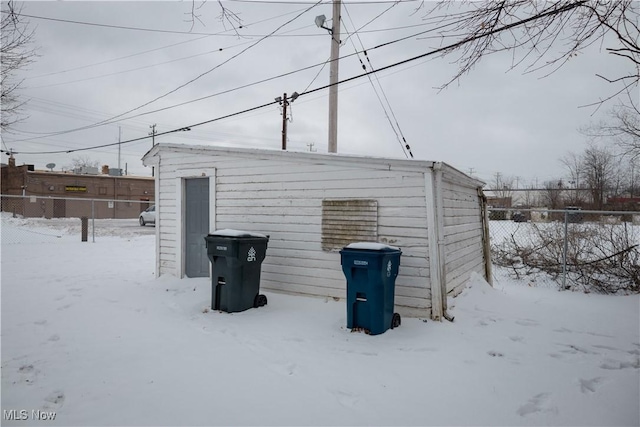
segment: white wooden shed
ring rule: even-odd
[[[345,155],[158,143],[143,158],[144,165],[156,167],[156,276],[168,274],[178,277],[209,276],[209,265],[203,236],[216,230],[228,228],[262,233],[270,236],[266,258],[262,265],[261,289],[291,293],[344,298],[346,294],[346,281],[341,269],[339,249],[356,241],[376,241],[400,247],[402,251],[400,272],[395,287],[396,310],[404,315],[440,319],[446,315],[446,295],[459,292],[474,271],[490,280],[484,198],[481,189],[483,183],[443,163],[427,161],[377,158]]]

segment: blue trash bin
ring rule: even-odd
[[[362,242],[349,244],[340,251],[342,269],[347,281],[347,327],[351,329],[360,328],[372,335],[384,333],[388,329],[400,326],[401,320],[400,315],[394,312],[395,281],[399,271],[401,252],[399,248],[378,243]]]
[[[231,313],[240,312],[255,307],[261,307],[267,304],[267,299],[265,295],[259,294],[261,270],[261,264],[265,258],[269,237],[261,234],[235,230],[219,230],[204,237],[206,244],[208,256],[212,265],[211,279],[212,283],[212,309]]]

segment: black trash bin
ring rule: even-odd
[[[267,296],[259,294],[261,265],[265,257],[269,237],[261,234],[236,230],[225,229],[209,234],[205,238],[208,256],[212,264],[212,299],[211,308],[231,313],[243,311],[253,307],[260,307],[267,304]]]
[[[384,333],[388,329],[400,326],[401,320],[400,315],[394,311],[395,280],[398,274],[401,252],[400,248],[377,243],[362,242],[349,245],[340,250],[342,269],[347,281],[347,327],[351,329],[360,328],[372,335]]]

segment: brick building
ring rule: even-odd
[[[100,175],[95,168],[88,168],[80,173],[44,171],[35,170],[33,165],[16,166],[14,157],[10,157],[8,164],[2,164],[0,179],[2,196],[23,196],[22,198],[2,197],[2,211],[10,212],[27,217],[78,217],[85,216],[99,218],[136,218],[141,212],[154,203],[154,178],[110,175],[114,170],[104,166]]]

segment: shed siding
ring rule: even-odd
[[[482,241],[482,218],[481,205],[477,187],[471,183],[465,183],[465,178],[452,170],[445,170],[443,176],[443,187],[442,191],[444,212],[444,231],[446,292],[456,294],[460,292],[468,280],[471,272],[484,273],[484,261]]]
[[[216,229],[229,228],[260,232],[270,236],[266,260],[262,264],[262,288],[267,289],[334,297],[345,297],[346,282],[340,266],[340,253],[322,251],[322,199],[376,199],[378,204],[378,241],[402,247],[400,274],[396,281],[396,305],[420,309],[430,309],[428,246],[425,204],[424,173],[412,171],[386,170],[378,166],[367,167],[364,163],[345,165],[298,163],[284,159],[278,160],[213,152],[205,155],[195,155],[163,149],[159,168],[160,192],[158,199],[161,228],[159,249],[160,273],[178,274],[176,261],[181,245],[174,230],[181,225],[176,223],[178,204],[176,192],[176,182],[179,170],[190,169],[197,177],[199,169],[216,168],[216,211],[212,217]]]

